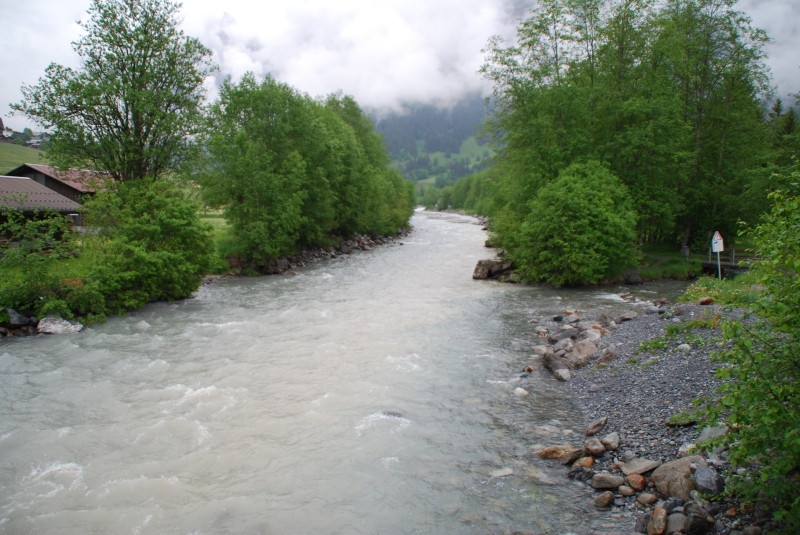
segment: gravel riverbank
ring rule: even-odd
[[[758,506],[747,508],[724,496],[724,488],[736,474],[727,461],[725,448],[710,450],[699,446],[709,438],[726,432],[725,427],[701,429],[690,421],[677,426],[669,418],[692,408],[692,401],[698,397],[712,394],[719,382],[715,374],[719,364],[712,361],[711,353],[722,346],[719,318],[743,319],[744,310],[729,310],[710,304],[671,304],[657,301],[651,306],[639,307],[616,318],[576,318],[579,314],[559,316],[541,323],[539,336],[554,345],[539,346],[543,355],[542,364],[560,378],[557,362],[569,364],[568,378],[574,401],[583,412],[588,429],[582,443],[555,445],[538,452],[544,458],[561,459],[567,477],[586,482],[595,490],[592,505],[631,518],[631,532],[665,535],[675,533],[735,535],[758,535],[771,527],[765,514]],[[592,329],[602,332],[602,337],[592,336],[598,351],[588,359],[575,359],[575,351],[562,341],[565,333],[573,333],[573,340],[585,339]],[[558,349],[567,345],[566,354]]]

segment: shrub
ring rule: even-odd
[[[200,223],[197,203],[188,198],[171,182],[164,180],[155,181],[140,180],[118,185],[118,189],[100,193],[86,204],[89,222],[98,232],[94,244],[99,250],[98,261],[87,276],[87,289],[80,295],[73,296],[74,307],[91,310],[99,295],[105,296],[105,311],[119,313],[140,307],[151,301],[180,299],[188,296],[199,287],[202,278],[212,264],[213,247],[210,225]]]
[[[509,254],[526,278],[556,284],[594,283],[620,273],[634,262],[636,255],[634,246],[636,217],[627,189],[617,177],[599,163],[593,161],[585,164],[574,164],[563,170],[555,181],[542,187],[530,203],[530,212],[520,227],[519,238]]]
[[[718,376],[725,380],[718,390],[718,399],[713,402],[706,418],[713,423],[723,418],[731,430],[729,460],[736,466],[750,466],[754,469],[748,478],[734,478],[733,490],[748,501],[760,504],[773,511],[775,518],[782,521],[787,533],[796,533],[800,525],[800,386],[797,381],[800,374],[800,242],[800,170],[795,163],[795,171],[781,190],[769,194],[775,205],[753,232],[756,240],[756,254],[763,259],[757,262],[753,277],[766,288],[751,305],[761,319],[751,326],[738,322],[728,322],[723,325],[725,340],[734,342],[732,347],[717,354],[716,359],[726,364],[718,369]]]

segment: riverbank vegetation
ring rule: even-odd
[[[53,212],[22,213],[0,198],[0,235],[8,245],[0,258],[0,306],[40,317],[49,313],[92,320],[138,308],[151,301],[184,299],[198,288],[205,274],[228,271],[227,257],[259,264],[359,233],[394,234],[407,225],[414,206],[413,186],[391,168],[389,156],[371,121],[351,97],[336,94],[319,101],[269,77],[260,83],[248,74],[237,84],[226,82],[216,103],[204,107],[204,82],[216,69],[209,50],[179,29],[181,5],[170,0],[93,0],[83,26],[84,34],[72,45],[81,65],[76,70],[51,63],[38,84],[22,86],[23,99],[11,108],[53,133],[48,150],[49,163],[59,168],[92,169],[106,177],[95,185],[96,195],[83,199],[83,233],[74,235],[65,217]],[[228,223],[224,227],[203,221],[200,212],[211,207],[220,210]]]
[[[523,271],[537,274],[535,280],[553,281],[560,278],[557,272],[532,266],[536,256],[524,235],[538,220],[539,195],[571,165],[597,162],[626,187],[636,216],[629,248],[663,244],[678,250],[680,245],[706,247],[714,230],[722,233],[728,245],[735,245],[738,221],[753,223],[772,205],[768,195],[771,174],[786,172],[800,147],[796,112],[773,99],[763,46],[769,40],[764,32],[752,26],[749,19],[722,0],[672,0],[662,3],[592,0],[543,0],[517,29],[516,43],[506,43],[499,37],[489,41],[483,75],[495,84],[493,111],[484,126],[496,152],[493,186],[466,206],[453,197],[459,184],[439,190],[417,189],[421,205],[470,210],[492,216],[492,238]],[[594,283],[620,274],[626,265],[610,262],[608,272],[585,279],[573,278],[566,283]],[[464,189],[485,180],[486,175],[465,178]]]

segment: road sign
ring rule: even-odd
[[[718,253],[724,251],[724,243],[721,234],[717,231],[714,235],[712,239],[712,252]]]

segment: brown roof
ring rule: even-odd
[[[48,166],[37,164],[26,163],[12,171],[8,174],[15,174],[23,167],[28,167],[62,182],[84,193],[93,193],[96,191],[92,182],[101,180],[103,175],[94,171],[74,169],[61,170]]]
[[[31,179],[20,177],[0,176],[0,212],[3,204],[18,209],[26,210],[49,209],[61,212],[76,212],[80,209],[81,205]]]

